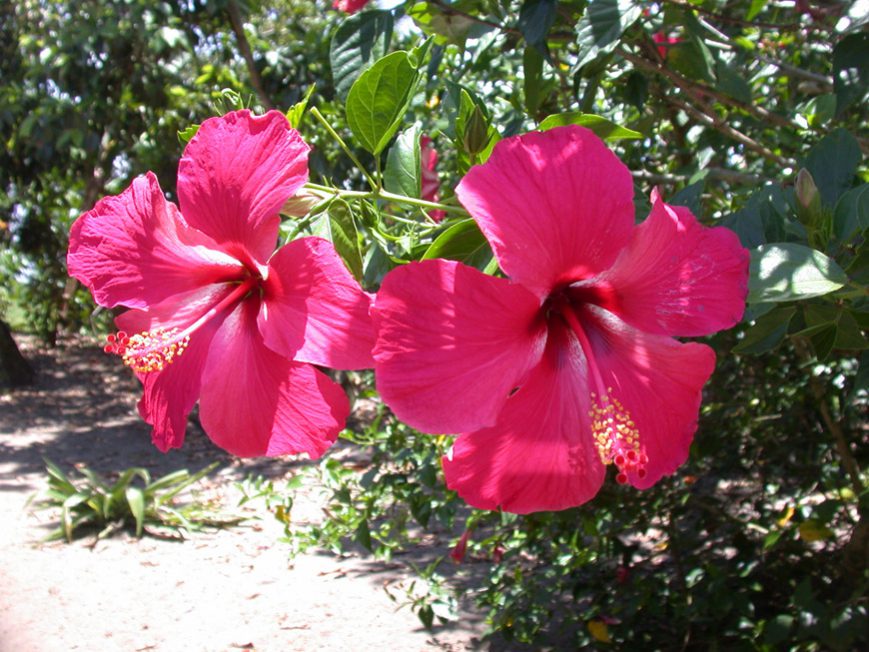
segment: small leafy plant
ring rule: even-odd
[[[217,466],[216,462],[193,474],[185,469],[175,471],[152,481],[149,470],[139,467],[131,467],[121,472],[113,483],[85,466],[77,469],[79,477],[65,474],[57,465],[45,459],[49,482],[48,491],[36,503],[37,509],[60,509],[60,525],[45,538],[50,541],[64,538],[70,543],[79,531],[97,531],[96,540],[105,538],[125,529],[133,529],[137,538],[146,534],[182,538],[186,532],[198,531],[205,527],[219,528],[238,524],[244,517],[217,514],[210,505],[193,501],[177,504],[179,494],[201,480]]]

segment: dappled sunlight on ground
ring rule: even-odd
[[[281,524],[268,516],[231,529],[194,534],[182,543],[146,537],[140,541],[126,534],[94,544],[93,536],[71,543],[39,543],[55,522],[50,512],[32,512],[26,501],[46,485],[43,457],[67,471],[80,464],[110,476],[132,465],[146,467],[154,478],[184,467],[194,472],[217,460],[221,466],[203,484],[201,499],[216,499],[232,511],[239,495],[232,483],[257,473],[276,479],[309,462],[302,460],[234,460],[214,446],[192,421],[184,448],[164,455],[150,444],[149,428],[136,414],[139,387],[131,373],[101,351],[97,342],[64,341],[56,350],[45,350],[23,337],[22,348],[37,370],[36,386],[0,396],[0,520],[0,650],[54,651],[79,650],[393,650],[471,649],[484,626],[469,613],[454,627],[428,633],[408,607],[398,610],[384,588],[397,595],[407,578],[404,564],[378,562],[353,555],[342,557],[313,552],[289,561],[287,547],[279,542]],[[319,492],[311,486],[296,496],[293,519],[311,521],[320,514]],[[445,541],[419,555],[444,554]]]

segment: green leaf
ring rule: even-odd
[[[747,21],[752,21],[766,6],[768,0],[752,0],[751,4],[746,14],[745,19]]]
[[[546,49],[546,39],[556,16],[557,0],[525,0],[520,10],[518,25],[520,31],[528,44],[543,54]]]
[[[835,344],[833,349],[842,350],[866,350],[869,346],[869,342],[863,334],[863,332],[853,313],[847,310],[842,310],[838,318]]]
[[[154,496],[155,494],[176,484],[182,482],[189,477],[189,472],[185,469],[181,469],[160,477],[153,482],[148,484],[145,489],[146,493],[150,496]]]
[[[645,75],[638,71],[633,71],[628,76],[624,90],[626,99],[642,113],[648,96],[648,80]]]
[[[386,146],[400,125],[401,119],[409,107],[419,76],[412,65],[406,52],[397,51],[379,60],[356,80],[349,92],[346,103],[347,121],[354,135],[362,146],[374,155],[378,155]]]
[[[375,287],[381,284],[384,276],[395,266],[389,256],[378,243],[373,242],[365,255],[364,268],[363,285],[367,287]]]
[[[670,67],[691,80],[699,80],[712,84],[716,83],[715,72],[715,64],[709,49],[701,39],[692,35],[691,37],[674,44],[670,48],[667,61]]]
[[[144,493],[140,488],[131,486],[126,489],[125,496],[130,509],[130,513],[133,515],[135,522],[136,537],[141,537],[143,530],[145,518],[145,498]]]
[[[612,51],[623,34],[642,14],[642,3],[634,0],[590,0],[583,16],[576,26],[578,57],[573,70],[578,70],[587,64]]]
[[[65,493],[75,493],[77,490],[75,486],[67,477],[59,467],[46,458],[43,458],[47,472],[50,478],[50,484],[55,488]]]
[[[465,219],[451,226],[439,235],[424,253],[422,259],[442,258],[459,261],[482,270],[492,258],[492,252],[488,242],[473,219]]]
[[[817,128],[822,126],[834,118],[837,102],[835,94],[829,93],[825,93],[814,97],[802,105],[800,113],[811,127]]]
[[[701,207],[702,194],[704,189],[705,183],[705,179],[700,180],[684,187],[670,197],[668,203],[675,206],[683,206],[689,208],[694,215],[698,215],[702,214]]]
[[[419,125],[414,125],[400,134],[388,152],[384,175],[384,181],[387,191],[415,198],[421,197],[421,165],[420,142],[420,129]]]
[[[392,13],[388,11],[365,11],[350,16],[343,21],[333,36],[330,45],[330,62],[336,94],[344,99],[354,83],[366,67],[387,54],[393,30],[393,20]]]
[[[745,104],[751,104],[752,100],[752,92],[750,86],[743,76],[738,73],[734,68],[726,64],[722,61],[719,61],[716,67],[717,78],[718,80],[717,87],[720,91]]]
[[[543,92],[543,57],[538,50],[532,47],[525,48],[523,56],[523,88],[524,104],[527,114],[533,117],[536,113],[545,96]]]
[[[538,130],[543,131],[559,126],[575,124],[588,128],[601,138],[607,141],[640,139],[644,136],[636,131],[618,125],[598,115],[585,113],[578,111],[571,111],[558,114],[549,115],[537,126]]]
[[[836,204],[833,215],[833,235],[836,240],[843,243],[850,241],[854,236],[869,230],[869,184],[864,184],[843,194]]]
[[[827,527],[815,519],[807,519],[798,526],[800,538],[809,543],[819,541],[833,537],[834,533]]]
[[[845,190],[849,188],[853,180],[862,157],[859,145],[853,136],[842,127],[833,131],[812,148],[805,161],[805,166],[810,172],[821,194],[822,203],[826,206],[833,206]]]
[[[749,303],[766,302],[780,302],[804,299],[825,295],[844,286],[848,279],[844,272],[834,261],[818,251],[802,245],[787,243],[781,243],[761,246],[751,252],[751,268],[748,299]]]
[[[367,520],[362,520],[356,528],[354,538],[356,542],[368,551],[372,550],[371,536]]]
[[[302,119],[306,111],[309,100],[316,88],[316,84],[311,84],[301,101],[293,105],[286,113],[289,122],[292,128],[298,129],[301,124]]]
[[[805,241],[805,229],[789,217],[792,212],[785,194],[780,187],[769,185],[755,192],[742,209],[724,218],[721,223],[737,233],[744,247],[751,248],[771,242],[782,242],[788,240],[790,236],[797,236],[799,240]]]
[[[198,131],[201,125],[198,124],[194,124],[189,126],[185,129],[177,132],[178,136],[180,142],[184,144],[188,143]]]
[[[758,319],[754,325],[746,332],[745,337],[733,350],[734,352],[754,355],[764,353],[774,349],[779,345],[787,334],[790,323],[796,312],[796,308],[792,306],[780,306]]]
[[[768,645],[774,646],[783,643],[789,639],[791,631],[793,627],[794,620],[793,616],[786,614],[781,614],[764,623],[763,636],[763,641]]]
[[[468,15],[464,13],[464,9],[475,9],[471,6],[463,7],[461,2],[452,3],[449,8],[454,8],[459,11],[445,11],[433,4],[425,2],[419,2],[407,9],[407,15],[411,17],[424,33],[435,36],[435,42],[440,45],[452,43],[462,46],[473,30],[483,27]]]
[[[339,199],[332,202],[329,206],[327,212],[322,215],[313,226],[313,233],[330,240],[353,276],[358,280],[362,279],[363,260],[355,220],[351,207],[346,201]]]
[[[836,96],[837,114],[841,116],[847,107],[864,99],[869,89],[869,33],[863,32],[848,35],[834,47],[832,60],[833,68],[834,89]]]
[[[823,359],[833,350],[850,350],[857,351],[869,348],[869,342],[863,334],[861,327],[853,313],[846,309],[830,304],[810,304],[805,307],[805,321],[807,327],[796,334],[810,337],[822,347],[824,353],[817,351],[819,359]]]
[[[432,49],[434,42],[434,37],[429,37],[419,46],[412,48],[408,53],[409,60],[411,64],[415,69],[419,70],[428,57]]]

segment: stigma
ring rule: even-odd
[[[605,393],[600,396],[591,392],[592,407],[589,411],[593,436],[601,461],[605,465],[614,464],[618,470],[616,481],[620,484],[628,483],[629,475],[634,475],[639,479],[646,477],[646,466],[648,459],[645,449],[640,442],[640,435],[635,423],[621,402],[612,395],[612,388],[608,387]]]
[[[185,333],[176,328],[167,329],[159,328],[128,336],[127,332],[121,331],[107,336],[104,351],[121,357],[124,364],[137,372],[144,373],[160,371],[180,357],[189,345],[190,337]]]

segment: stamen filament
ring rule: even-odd
[[[606,386],[596,362],[589,338],[569,303],[565,302],[560,304],[559,311],[577,338],[585,356],[594,391],[591,392],[592,406],[588,414],[591,420],[591,429],[602,463],[606,465],[613,463],[617,467],[616,482],[625,485],[629,480],[629,474],[641,480],[647,475],[646,466],[648,459],[645,449],[640,442],[640,433],[629,412],[619,400],[613,396],[612,387]]]
[[[182,330],[176,328],[168,329],[159,328],[129,336],[123,331],[106,336],[107,343],[104,348],[105,352],[120,355],[124,364],[139,372],[145,373],[159,371],[179,357],[187,348],[191,335],[203,325],[223,311],[245,297],[259,280],[251,276],[240,284],[216,304],[210,308],[191,324]]]

